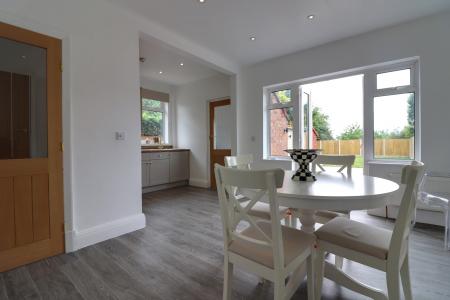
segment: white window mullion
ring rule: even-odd
[[[300,103],[300,99],[298,86],[293,86],[291,89],[291,101],[293,104],[293,113],[294,117],[293,132],[293,147],[294,149],[298,149],[300,144],[300,127],[301,129],[300,122],[301,118],[300,117],[300,110],[299,108],[301,104]]]
[[[376,72],[365,71],[363,81],[364,89],[363,96],[364,94],[363,107],[363,148],[362,150],[364,158],[364,170],[368,170],[368,166],[367,163],[373,159],[374,155],[374,109],[373,100],[376,90]]]

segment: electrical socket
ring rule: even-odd
[[[115,139],[119,141],[120,140],[125,140],[126,137],[125,132],[115,132]]]

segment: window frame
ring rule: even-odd
[[[151,99],[141,96],[140,106],[141,132],[141,138],[144,137],[142,129],[142,113],[145,111],[155,112],[159,112],[162,113],[162,133],[160,143],[163,144],[170,144],[169,141],[168,123],[169,115],[168,117],[169,111],[169,102],[167,102],[155,99]],[[143,106],[143,102],[144,98],[146,100],[151,100],[160,102],[160,107],[158,108],[144,109]]]
[[[363,152],[365,165],[372,163],[386,163],[403,164],[408,163],[412,160],[420,160],[421,155],[420,148],[421,137],[420,132],[420,113],[419,74],[419,62],[417,58],[415,60],[391,64],[368,69],[365,73],[364,78],[364,114],[363,119],[364,127],[369,130],[364,130],[363,145]],[[391,159],[375,158],[374,147],[374,101],[376,97],[398,95],[408,93],[414,93],[414,99],[414,158],[407,160]],[[386,88],[382,89],[377,89],[377,74],[380,74],[402,70],[405,69],[410,69],[410,85]]]
[[[270,117],[270,110],[277,108],[294,107],[293,145],[296,149],[301,145],[300,134],[302,115],[299,109],[302,105],[300,97],[301,90],[301,86],[306,84],[335,79],[361,74],[363,75],[363,139],[362,137],[364,164],[365,169],[371,163],[402,164],[408,164],[412,160],[381,159],[374,156],[374,97],[386,96],[409,93],[414,93],[414,110],[415,114],[414,135],[414,160],[420,160],[421,156],[421,148],[420,89],[419,83],[420,65],[419,57],[413,57],[394,61],[328,74],[282,84],[276,84],[263,88],[263,160],[289,160],[289,157],[271,156]],[[410,68],[410,85],[380,89],[377,89],[376,75],[401,70]],[[283,104],[270,104],[270,94],[276,91],[285,90],[291,88],[291,100],[289,105]]]
[[[264,103],[265,103],[264,108],[265,111],[264,116],[264,123],[270,124],[270,114],[271,110],[287,108],[293,108],[294,119],[293,122],[293,147],[298,149],[299,141],[298,130],[295,130],[295,128],[299,128],[299,118],[297,117],[299,114],[299,102],[294,100],[298,98],[298,87],[294,84],[286,84],[284,85],[278,85],[271,88],[267,88],[265,92]],[[277,156],[271,155],[271,133],[270,126],[264,126],[265,130],[264,134],[267,141],[265,145],[264,153],[268,153],[268,156],[264,155],[266,159],[275,160],[283,160],[288,159],[288,157],[282,156]],[[291,101],[288,103],[279,103],[275,104],[271,103],[271,94],[278,91],[283,91],[286,90],[291,90]]]

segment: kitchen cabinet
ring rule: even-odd
[[[154,187],[170,187],[174,185],[187,184],[189,177],[189,150],[175,150],[158,152],[154,151],[142,153],[142,187],[148,189]]]
[[[169,158],[164,158],[166,159],[157,159],[151,160],[149,165],[150,167],[150,172],[149,170],[150,178],[150,186],[152,186],[169,183],[170,181],[170,163]]]
[[[187,151],[181,151],[179,152],[173,152],[171,153],[170,162],[170,182],[175,182],[189,179],[189,152]]]

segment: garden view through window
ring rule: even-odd
[[[321,154],[340,155],[356,155],[354,167],[360,168],[364,167],[364,158],[382,160],[414,160],[416,155],[415,144],[416,121],[415,121],[416,101],[415,97],[417,93],[413,75],[414,64],[405,68],[393,69],[384,68],[378,72],[371,70],[358,74],[305,84],[290,84],[268,94],[270,101],[267,106],[267,120],[266,124],[270,126],[268,133],[270,156],[288,156],[283,150],[296,147],[321,149]],[[368,122],[364,122],[364,114],[372,116]],[[299,104],[298,110],[294,104],[297,100]],[[369,127],[364,131],[365,126]]]
[[[150,140],[150,143],[163,143],[165,140],[165,115],[166,107],[167,103],[155,100],[142,98],[141,130],[141,135],[143,140]]]
[[[274,91],[270,95],[270,101],[273,106],[270,110],[270,116],[271,130],[270,134],[272,142],[271,145],[271,156],[287,156],[288,154],[284,150],[293,148],[293,109],[291,101],[291,91],[289,90]]]

